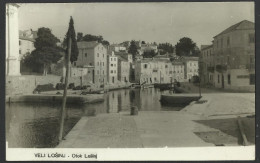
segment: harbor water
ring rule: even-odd
[[[55,147],[58,143],[59,120],[60,114],[61,104],[35,103],[12,103],[10,104],[6,103],[6,138],[9,148],[46,148]],[[109,114],[121,112],[125,112],[130,114],[130,110],[132,106],[138,107],[138,111],[179,111],[181,107],[165,107],[160,104],[160,96],[162,93],[159,89],[150,88],[146,89],[125,89],[109,92],[104,95],[104,102],[92,104],[78,105],[67,105],[68,113],[65,122],[64,136],[69,132],[82,116],[94,116],[98,114]]]

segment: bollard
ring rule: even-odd
[[[132,106],[131,109],[130,115],[138,115],[138,108],[136,106]]]

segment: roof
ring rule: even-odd
[[[26,40],[30,41],[35,42],[35,40],[37,37],[37,31],[33,31],[32,29],[30,30],[19,30],[19,39],[24,40]]]
[[[242,30],[251,29],[255,29],[255,23],[252,22],[247,20],[244,20],[240,22],[231,26],[220,33],[213,37],[214,38],[220,35],[224,34],[237,30]]]
[[[201,50],[203,50],[213,47],[212,43],[211,45],[201,45]]]
[[[119,58],[117,59],[123,61],[127,62],[129,60],[120,56],[116,56]]]
[[[115,55],[124,59],[124,60],[128,60],[128,57],[129,53],[125,52],[114,52]]]
[[[183,56],[184,60],[189,61],[198,61],[199,59],[199,57],[184,57]]]
[[[102,44],[97,42],[98,41],[88,41],[90,42],[84,41],[79,41],[81,42],[77,42],[78,49],[79,48],[94,48],[95,47],[99,44]]]

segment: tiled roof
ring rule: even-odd
[[[78,48],[93,48],[97,46],[99,44],[101,44],[95,41],[88,41],[90,42],[84,41],[79,41],[81,42],[77,42]]]
[[[210,45],[201,45],[201,50],[207,49],[213,46],[212,44]]]
[[[128,54],[130,53],[124,52],[114,52],[115,55],[120,57],[126,60],[128,60]]]
[[[217,35],[213,37],[217,37],[217,36],[231,32],[235,30],[248,29],[255,29],[254,25],[255,26],[256,25],[252,22],[247,20],[244,20],[240,22],[231,26],[220,33]]]

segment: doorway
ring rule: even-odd
[[[224,75],[222,73],[222,88],[224,88]]]

